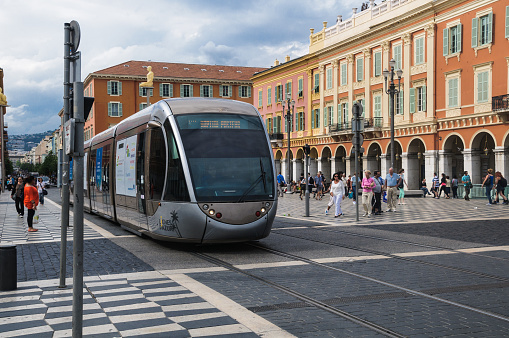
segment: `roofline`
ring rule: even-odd
[[[247,84],[251,84],[254,82],[250,79],[244,80],[227,79],[207,78],[195,78],[173,77],[168,77],[154,76],[154,82],[174,82],[187,83],[192,82],[200,83],[207,82],[212,83]],[[84,83],[85,87],[92,79],[120,79],[140,81],[146,81],[146,75],[127,75],[105,74],[89,73],[85,79]]]
[[[305,59],[311,58],[315,56],[315,53],[309,53],[302,56],[284,63],[280,63],[279,65],[268,68],[260,72],[255,73],[251,78],[252,79],[259,76],[264,75],[271,72],[271,71],[275,71],[284,66],[288,67],[294,64],[302,61]]]

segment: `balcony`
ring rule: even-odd
[[[375,117],[371,118],[365,118],[364,121],[364,137],[368,139],[381,137],[382,133],[383,122],[383,118],[381,117]]]
[[[282,142],[284,138],[284,134],[282,133],[270,133],[269,136],[270,141],[273,147],[280,147],[282,146]]]
[[[509,120],[509,94],[504,94],[506,95],[503,95],[492,97],[492,111],[498,114],[503,121],[505,121]]]
[[[328,129],[329,131],[329,135],[336,141],[345,141],[349,139],[353,134],[350,121],[347,121],[347,122],[335,124],[331,124]]]

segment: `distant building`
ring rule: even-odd
[[[149,92],[151,104],[165,98],[188,97],[211,97],[233,99],[253,104],[251,78],[253,74],[264,70],[264,68],[190,64],[143,61],[129,61],[124,63],[117,65],[89,74],[84,82],[85,96],[93,96],[95,100],[89,116],[85,124],[85,140],[86,140],[116,124],[147,106],[147,89],[138,87],[140,83],[146,81],[147,67],[151,66],[154,73],[154,89]]]

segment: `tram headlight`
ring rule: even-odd
[[[208,204],[204,204],[203,207],[204,210],[208,210],[209,208]]]
[[[266,211],[266,209],[265,208],[261,208],[261,213],[265,213]]]
[[[207,212],[209,212],[209,216],[210,214],[211,216],[215,214],[215,211],[212,209],[211,209]]]

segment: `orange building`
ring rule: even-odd
[[[289,93],[297,106],[291,126],[291,177],[298,178],[303,171],[303,144],[311,145],[311,157],[310,170],[313,174],[320,170],[330,179],[332,173],[341,170],[351,175],[354,171],[354,155],[352,151],[351,110],[353,103],[360,100],[364,108],[365,126],[363,146],[365,150],[360,159],[361,169],[380,170],[385,174],[390,166],[390,129],[389,98],[384,83],[383,70],[389,67],[389,59],[396,59],[396,69],[403,69],[400,92],[395,99],[395,169],[404,168],[409,189],[418,189],[422,178],[432,179],[434,171],[461,178],[464,170],[468,170],[474,183],[479,183],[489,167],[509,175],[509,125],[508,121],[509,62],[509,2],[500,0],[396,0],[377,2],[371,0],[368,8],[360,12],[354,9],[351,17],[345,20],[339,15],[336,23],[329,28],[324,21],[322,30],[316,33],[311,28],[309,54],[295,60],[288,60],[253,76],[255,97],[260,97],[258,105],[267,122],[278,170],[286,173],[287,141],[281,101],[267,98],[274,95],[274,88],[285,85],[284,93]],[[288,90],[286,84],[298,82],[298,86],[290,86]]]
[[[85,141],[116,124],[147,106],[147,90],[151,104],[165,98],[186,97],[213,97],[231,99],[253,103],[251,78],[254,73],[264,70],[263,68],[172,63],[145,61],[130,61],[89,74],[84,83],[85,96],[93,96],[95,100],[88,119],[85,124]],[[139,88],[140,83],[146,81],[147,69],[150,65],[154,74],[154,89]]]

